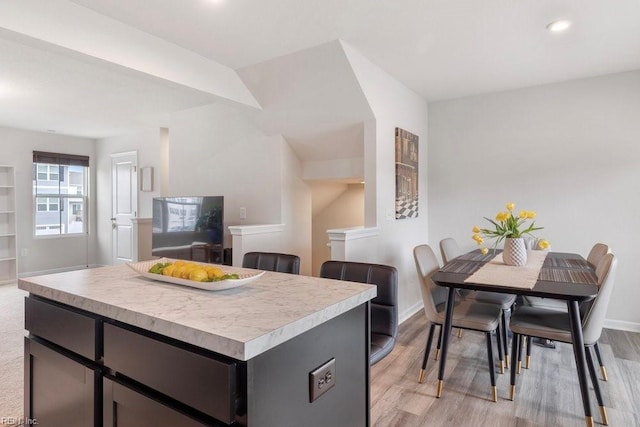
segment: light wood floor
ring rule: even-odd
[[[585,426],[584,415],[571,345],[558,343],[555,350],[533,346],[531,369],[523,369],[517,380],[517,392],[515,401],[509,401],[509,374],[497,374],[498,402],[492,403],[484,334],[465,330],[461,339],[453,336],[450,342],[446,376],[441,399],[435,398],[438,364],[433,358],[433,347],[423,384],[417,383],[428,329],[424,314],[420,311],[399,327],[399,339],[393,352],[372,368],[371,409],[372,425],[377,427],[396,426],[494,426]],[[600,383],[608,413],[610,426],[640,426],[640,334],[606,329],[599,341],[610,381]],[[595,397],[591,388],[592,412],[596,425],[602,424]]]
[[[419,312],[400,326],[398,342],[393,352],[372,368],[371,407],[372,425],[376,427],[455,426],[527,427],[532,426],[584,426],[583,412],[571,347],[560,343],[555,350],[534,347],[531,370],[523,370],[518,379],[517,397],[514,402],[508,400],[509,388],[509,374],[497,375],[498,403],[491,402],[484,334],[465,331],[461,339],[452,336],[447,365],[447,372],[442,398],[435,399],[437,362],[430,358],[424,383],[420,385],[417,380],[427,333],[427,325],[423,313]],[[640,334],[610,330],[605,330],[600,342],[610,381],[601,383],[611,426],[640,426]],[[0,286],[0,417],[18,416],[22,409],[22,342],[24,334],[24,293],[13,284]],[[594,420],[600,422],[599,413],[593,396],[592,401]]]

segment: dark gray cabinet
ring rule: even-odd
[[[39,297],[29,296],[26,301],[26,326],[30,334],[25,340],[25,418],[35,418],[39,425],[50,427],[125,427],[164,426],[197,427],[201,426],[272,427],[290,426],[321,427],[357,427],[369,425],[369,304],[365,303],[246,361],[236,360],[193,345]],[[334,387],[317,399],[310,399],[310,373],[330,360],[335,360]]]
[[[169,426],[192,427],[204,427],[208,425],[200,422],[163,404],[112,379],[105,377],[103,381],[103,410],[105,427],[148,427]]]
[[[69,354],[58,351],[49,346],[32,338],[25,338],[25,417],[37,421],[38,425],[50,427],[82,427],[99,425],[101,416],[99,401],[101,394],[99,387],[101,379],[100,370],[91,364]]]

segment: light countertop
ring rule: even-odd
[[[375,297],[376,287],[357,283],[280,273],[268,272],[252,282],[237,288],[220,291],[206,291],[143,278],[126,265],[120,265],[59,273],[20,279],[18,287],[32,294],[56,301],[170,337],[240,360],[248,360],[349,310]],[[248,270],[224,266],[225,271],[241,272]]]

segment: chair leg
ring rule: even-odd
[[[458,338],[462,338],[463,331],[462,328],[458,328],[457,336]]]
[[[592,354],[589,346],[584,346],[587,364],[596,396],[597,401],[599,406],[603,424],[608,426],[608,419],[605,406],[603,400],[599,383],[596,372]]]
[[[517,369],[517,374],[521,374],[521,370],[523,355],[523,344],[525,340],[529,340],[527,336],[520,335],[518,341],[518,348]]]
[[[444,325],[440,325],[437,346],[435,354],[435,359],[436,361],[439,359],[439,355],[442,344],[443,326]]]
[[[509,369],[510,358],[509,357],[509,349],[508,332],[506,318],[506,310],[502,310],[502,314],[500,320],[502,324],[502,334],[504,347],[506,368]]]
[[[516,368],[518,357],[518,342],[522,336],[514,333],[512,337],[512,356],[511,354],[512,359],[510,377],[510,386],[511,384],[510,393],[510,400],[513,401],[515,397],[516,381],[516,374],[517,368]]]
[[[527,337],[526,355],[525,368],[528,369],[530,368],[531,353],[533,345],[533,341],[532,337]]]
[[[492,400],[497,403],[497,391],[495,375],[495,364],[492,343],[491,332],[486,332],[486,341],[489,369],[490,378],[492,395]]]
[[[606,369],[603,362],[600,350],[599,344],[596,340],[594,347],[596,355],[600,368],[603,381],[608,381],[608,377],[607,374]]]
[[[422,383],[424,378],[425,373],[429,354],[432,343],[434,331],[435,331],[435,324],[431,323],[427,340],[421,368],[419,378],[419,383]]]
[[[502,338],[501,327],[499,323],[497,330],[495,332],[496,339],[498,350],[499,362],[499,366],[500,374],[504,374],[504,354],[502,344]]]

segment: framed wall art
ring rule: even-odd
[[[399,128],[395,128],[395,135],[396,184],[395,213],[395,219],[417,218],[419,210],[418,207],[418,172],[419,168],[418,155],[418,136]]]

